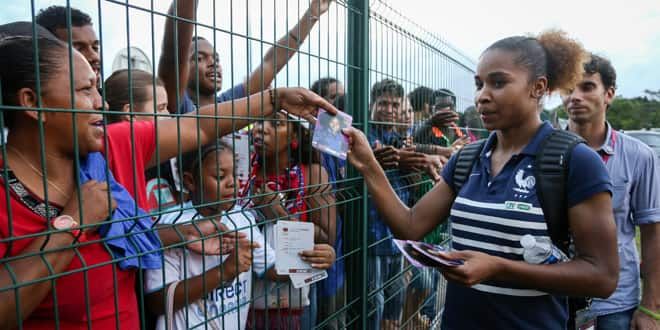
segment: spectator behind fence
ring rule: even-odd
[[[423,107],[417,112],[422,114],[423,118],[419,121],[418,127],[415,128],[415,139],[421,143],[438,144],[442,145],[445,141],[443,138],[448,134],[452,137],[454,132],[449,129],[460,118],[455,111],[456,105],[456,98],[454,93],[447,89],[441,89],[434,91],[429,95],[426,89],[423,87],[417,89],[410,93],[409,97],[416,99],[415,103],[417,107]]]
[[[446,89],[440,89],[434,92],[429,88],[421,86],[415,89],[409,95],[418,119],[413,129],[413,140],[416,147],[416,151],[443,157],[443,164],[455,152],[469,141],[466,139],[459,139],[462,135],[456,126],[456,122],[459,118],[455,111],[455,97],[454,93]]]
[[[404,137],[404,145],[408,146],[413,144],[412,137],[413,130],[414,124],[414,114],[412,104],[408,96],[403,98],[402,106],[400,107],[398,121],[397,129],[398,133]]]
[[[616,253],[616,230],[611,209],[612,186],[602,160],[584,144],[575,145],[569,161],[566,198],[568,209],[568,220],[576,254],[572,260],[550,265],[524,263],[519,239],[525,234],[548,238],[549,234],[533,181],[534,166],[534,156],[544,138],[553,132],[551,125],[540,121],[539,110],[541,101],[548,92],[573,89],[581,74],[584,49],[559,31],[548,31],[536,37],[509,37],[494,43],[481,55],[475,78],[477,92],[474,100],[488,130],[494,130],[485,145],[461,189],[455,190],[453,172],[457,165],[455,155],[445,167],[441,181],[412,208],[408,208],[389,185],[386,175],[379,167],[365,136],[354,128],[345,130],[352,140],[349,160],[364,176],[374,203],[395,235],[403,239],[419,240],[448,217],[452,220],[453,250],[446,257],[464,260],[461,266],[438,268],[449,281],[441,325],[443,329],[565,329],[568,317],[565,295],[607,298],[615,289],[618,277],[618,259]],[[504,203],[522,203],[520,208],[506,207]]]
[[[234,248],[230,254],[225,256],[201,254],[182,248],[172,248],[164,251],[164,268],[145,272],[146,303],[151,311],[159,316],[156,329],[166,329],[166,324],[170,321],[174,329],[185,329],[197,327],[203,324],[213,329],[244,329],[250,304],[253,271],[259,277],[265,275],[275,262],[275,253],[266,243],[250,212],[233,207],[235,199],[235,185],[233,151],[229,145],[219,140],[203,147],[200,152],[192,151],[183,156],[184,183],[191,193],[191,201],[182,205],[182,212],[173,212],[161,217],[161,223],[194,225],[202,219],[208,219],[227,230],[239,232],[237,240],[223,240],[222,243]],[[169,315],[166,322],[164,314],[168,313],[167,291],[175,290],[172,299],[174,315]]]
[[[310,89],[317,94],[321,96],[330,102],[335,103],[336,99],[344,96],[345,92],[343,84],[335,78],[330,77],[326,77],[318,80],[313,83]]]
[[[475,106],[469,106],[463,112],[459,126],[464,127],[466,132],[466,136],[469,138],[469,142],[474,142],[480,139],[487,138],[488,136],[488,131],[484,128],[483,123],[477,110]]]
[[[264,224],[264,234],[271,243],[274,239],[274,231],[275,219],[287,219],[291,221],[313,221],[315,230],[314,238],[316,243],[323,243],[325,253],[332,253],[332,262],[328,266],[335,262],[335,254],[332,245],[336,240],[336,212],[334,200],[326,171],[319,165],[316,151],[311,150],[311,139],[309,130],[300,123],[282,113],[278,113],[270,120],[255,124],[252,134],[255,149],[252,171],[245,195],[252,196],[252,207],[263,215],[263,219],[270,220]],[[298,289],[270,281],[260,280],[255,283],[254,321],[250,326],[259,329],[312,328],[316,321],[309,317],[310,324],[302,324],[301,319],[304,308],[309,305],[309,287]]]
[[[400,252],[390,238],[392,235],[389,228],[382,220],[381,216],[370,199],[369,204],[368,235],[368,245],[380,243],[370,248],[368,258],[369,292],[377,292],[370,302],[370,312],[374,311],[369,320],[369,329],[394,329],[399,327],[405,289],[405,283],[402,274],[403,268],[403,259]],[[401,178],[402,174],[398,170],[399,148],[403,147],[404,137],[397,133],[396,125],[404,93],[402,86],[393,80],[385,79],[375,84],[371,91],[371,118],[373,122],[369,131],[369,142],[378,156],[380,164],[384,169],[394,169],[388,172],[388,178],[400,199],[406,204],[410,198],[410,192],[405,181]]]
[[[246,80],[218,96],[217,93],[222,89],[223,71],[213,45],[205,38],[197,36],[193,37],[194,26],[181,20],[177,23],[178,37],[178,44],[175,44],[174,23],[172,18],[166,21],[162,55],[159,64],[159,76],[165,83],[169,97],[170,113],[187,113],[193,111],[198,107],[223,102],[253,94],[268,88],[278,72],[283,68],[308,35],[314,25],[324,13],[328,10],[332,0],[313,0],[309,8],[297,24],[272,47],[268,50],[261,63],[249,76]],[[177,15],[181,18],[193,20],[195,16],[197,1],[178,1]],[[170,9],[169,14],[174,15],[174,2]],[[178,52],[178,64],[174,61]]]
[[[108,103],[108,109],[113,112],[121,112],[126,114],[113,113],[106,115],[109,123],[127,122],[133,119],[143,121],[152,121],[156,119],[167,119],[169,114],[167,109],[168,103],[167,92],[162,81],[155,77],[151,73],[135,69],[130,70],[123,69],[115,72],[105,81],[106,91],[106,99]],[[173,161],[164,158],[155,161],[160,165],[148,169],[145,175],[146,185],[146,194],[148,205],[147,211],[153,213],[171,208],[180,203],[180,196],[174,188],[174,180],[170,166]]]
[[[72,47],[81,53],[89,63],[97,78],[97,87],[101,89],[101,69],[100,42],[94,29],[91,17],[87,14],[75,8],[71,7],[53,5],[44,9],[40,10],[35,19],[36,23],[48,30],[59,39],[65,42],[69,41],[69,33],[71,36],[71,40]],[[69,16],[71,24],[69,27]]]
[[[223,72],[213,45],[203,37],[193,36],[194,26],[180,19],[175,25],[173,18],[166,19],[162,54],[159,61],[158,75],[164,82],[167,90],[169,111],[173,113],[188,113],[200,107],[217,103],[226,102],[259,92],[269,87],[276,75],[286,64],[310,32],[313,26],[328,9],[332,0],[314,0],[297,25],[278,41],[277,45],[268,50],[261,63],[249,76],[245,81],[218,95],[217,94],[222,88]],[[160,177],[149,175],[149,181],[162,182],[178,190],[173,194],[185,201],[187,192],[180,182],[176,161],[172,160],[168,166],[164,166]],[[175,9],[178,16],[183,19],[195,20],[198,1],[185,0],[172,3],[168,14],[174,15]],[[178,45],[175,42],[175,34],[178,41]],[[167,204],[160,207],[166,208]]]
[[[590,309],[592,316],[597,316],[597,329],[609,330],[614,329],[652,329],[660,325],[658,319],[660,312],[660,174],[656,157],[651,149],[640,141],[613,129],[606,119],[607,109],[615,97],[616,83],[616,72],[610,61],[597,55],[592,55],[590,60],[584,66],[584,75],[572,93],[562,95],[564,104],[569,117],[568,129],[586,139],[588,145],[600,155],[610,175],[613,185],[613,209],[616,223],[619,248],[620,272],[618,286],[614,294],[607,299],[594,299]],[[639,229],[641,234],[642,259],[644,284],[641,290],[639,281],[640,277],[639,259],[635,242],[636,225]],[[642,298],[640,303],[640,288]]]
[[[176,155],[178,149],[186,151],[196,148],[198,142],[207,143],[218,131],[230,132],[232,123],[210,119],[184,118],[180,120],[162,120],[157,142],[153,122],[139,122],[109,125],[104,132],[102,116],[83,112],[74,117],[79,131],[72,132],[71,114],[64,114],[56,111],[38,114],[33,111],[9,112],[6,121],[9,128],[8,150],[13,150],[6,163],[14,172],[18,180],[36,194],[36,207],[46,207],[38,201],[45,199],[44,185],[38,185],[39,175],[49,182],[49,200],[58,214],[62,206],[66,206],[74,189],[86,189],[80,192],[86,197],[88,189],[107,197],[101,190],[111,188],[120,210],[131,209],[129,213],[114,211],[114,215],[123,218],[142,214],[135,206],[129,207],[134,199],[123,194],[124,188],[136,199],[138,206],[146,205],[144,194],[136,193],[144,189],[143,173],[147,163],[152,162],[154,150],[158,147],[161,155],[168,158]],[[82,55],[75,50],[72,54],[73,70],[69,66],[67,46],[57,41],[46,38],[38,38],[40,66],[34,67],[36,54],[31,37],[7,37],[0,42],[0,77],[3,88],[3,104],[26,108],[35,108],[41,105],[56,109],[97,110],[102,108],[101,98],[96,88],[96,75]],[[233,107],[229,104],[219,105],[218,114],[234,113],[244,118],[268,115],[276,108],[283,108],[310,120],[320,106],[334,114],[336,110],[328,102],[307,90],[282,88],[237,101]],[[52,307],[39,310],[37,319],[29,316],[50,291],[50,287],[44,284],[20,291],[21,299],[13,299],[14,291],[7,291],[2,313],[9,328],[19,323],[17,315],[31,321],[51,322]],[[133,312],[131,306],[135,307],[134,293],[121,293],[123,313],[116,312],[119,319],[112,319],[111,303],[92,302],[97,308],[85,316],[85,301],[75,301],[85,295],[71,295],[68,291],[66,297],[74,299],[71,320],[60,317],[60,321],[69,321],[74,325],[89,317],[96,319],[102,316],[105,321],[134,323],[137,319],[137,311]],[[13,216],[11,224],[6,217],[2,221],[3,254],[12,256],[21,255],[23,249],[37,249],[43,241],[41,237],[31,244],[28,239],[17,239],[23,236],[42,231],[48,227],[41,220],[36,227],[21,227]],[[141,258],[147,258],[156,247],[150,232],[145,232],[140,244],[128,243],[125,237],[98,244],[107,256],[104,243],[112,247],[113,257],[129,256],[117,262],[124,268],[130,268],[137,258],[127,258],[132,255],[144,253]],[[20,283],[41,278],[49,274],[47,267],[29,267],[30,273],[25,273],[27,258],[11,262]],[[165,245],[181,241],[180,234],[187,238],[210,234],[182,227],[176,232],[170,229],[159,230],[160,238]],[[25,165],[41,163],[40,152],[34,145],[40,145],[39,120],[44,126],[44,147],[47,153],[60,152],[59,158],[46,157],[43,163],[50,177],[44,175],[36,166],[25,169],[15,162]],[[100,227],[101,234],[110,237],[121,235],[126,226],[135,231],[145,227],[141,221],[133,220]],[[107,202],[92,205],[97,214],[87,216],[89,208],[82,211],[83,219],[67,219],[68,232],[75,232],[79,226],[74,222],[89,224],[105,219],[95,206],[108,206]],[[75,175],[79,175],[82,183],[90,179],[110,182],[108,186],[89,184],[80,188],[75,185]],[[74,151],[89,158],[76,174],[73,165]],[[71,235],[63,235],[57,240],[49,240],[49,244],[67,245],[72,242]],[[54,268],[59,272],[69,267],[80,268],[77,258],[73,264],[63,261]],[[198,112],[211,118],[216,112],[215,107],[205,107]],[[105,152],[112,176],[106,178],[105,159],[94,152]],[[39,72],[42,93],[38,96],[35,76]],[[14,199],[11,210],[22,209],[31,212]],[[71,104],[69,87],[73,83],[76,104]],[[63,215],[78,217],[78,211],[67,208]],[[6,271],[3,276],[3,287],[13,282]],[[130,272],[120,285],[132,281]],[[83,279],[77,278],[73,281],[79,289]],[[238,126],[248,125],[248,120],[238,120]],[[73,133],[78,136],[78,145],[73,144]],[[22,247],[5,239],[21,241]],[[69,71],[73,71],[73,82],[69,82]],[[43,216],[51,219],[56,214],[50,213]],[[42,307],[52,303],[47,297]],[[142,266],[150,267],[148,261],[143,261]],[[181,129],[182,134],[177,134],[177,124]],[[96,227],[83,227],[92,232]],[[135,152],[136,158],[125,156]],[[104,133],[109,144],[104,145]],[[214,232],[218,229],[213,227],[206,229]],[[27,160],[16,160],[19,155]],[[112,292],[110,287],[101,292]]]

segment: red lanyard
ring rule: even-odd
[[[301,221],[306,221],[306,206],[304,202],[305,184],[303,171],[301,165],[297,165],[287,170],[287,174],[268,176],[266,184],[274,184],[274,186],[269,186],[268,188],[274,191],[293,190],[297,190],[295,201],[287,202],[286,207],[290,215],[295,215],[299,216]],[[252,172],[243,193],[241,195],[245,196],[254,187],[261,187],[264,182],[257,179],[260,165],[256,155],[253,155],[252,160]]]
[[[613,152],[614,149],[616,144],[617,135],[616,131],[612,129],[611,132],[611,134],[610,141],[611,139],[610,146],[609,146]],[[601,149],[599,153],[601,157],[605,164],[609,161],[610,155],[610,154],[606,152]]]

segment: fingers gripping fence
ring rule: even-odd
[[[6,129],[1,137],[0,236],[0,329],[140,328],[265,329],[293,328],[424,329],[438,325],[443,305],[444,280],[436,271],[411,267],[393,245],[390,232],[375,209],[360,174],[344,160],[311,148],[314,126],[307,121],[321,109],[337,108],[352,116],[354,126],[364,131],[401,201],[410,206],[432,188],[445,161],[468,140],[485,136],[472,104],[474,62],[451,45],[422,28],[383,1],[282,0],[68,1],[31,1],[12,6],[0,18],[0,71],[0,125]],[[445,224],[426,236],[427,243],[448,244],[448,231]],[[301,262],[306,272],[290,275],[290,262]],[[299,258],[297,246],[306,251]]]

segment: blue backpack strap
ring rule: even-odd
[[[576,134],[563,130],[555,130],[546,137],[539,147],[534,164],[536,184],[536,192],[546,220],[549,235],[556,246],[569,256],[570,237],[569,233],[568,214],[567,192],[568,168],[572,152],[576,145],[586,142]]]
[[[456,197],[469,177],[476,159],[478,158],[485,144],[486,140],[482,139],[464,146],[458,153],[456,157],[457,157],[456,165],[454,169],[452,178]]]

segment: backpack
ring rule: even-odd
[[[534,164],[534,175],[536,182],[536,191],[547,225],[549,235],[553,243],[569,257],[570,238],[568,219],[568,210],[566,190],[568,175],[568,167],[573,149],[579,144],[586,142],[581,137],[565,130],[554,130],[541,143],[537,152]],[[466,146],[458,152],[456,164],[453,174],[454,187],[457,195],[467,180],[472,170],[473,165],[484,147],[486,140],[482,139]],[[568,303],[569,310],[568,329],[574,329],[575,313],[588,305],[587,299],[570,297]]]

